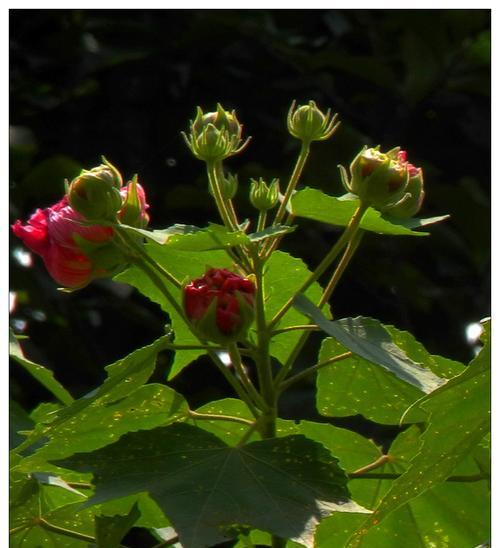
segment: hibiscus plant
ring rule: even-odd
[[[420,230],[447,217],[416,218],[424,197],[424,175],[398,146],[390,150],[364,147],[346,168],[338,166],[346,194],[337,198],[312,188],[297,188],[313,143],[331,138],[340,127],[336,116],[311,102],[290,107],[287,124],[290,135],[300,142],[300,151],[289,181],[252,179],[245,189],[256,216],[240,219],[232,199],[243,186],[225,168],[224,161],[248,148],[237,115],[218,105],[215,112],[198,111],[183,139],[206,170],[209,193],[221,219],[204,227],[176,224],[165,229],[149,229],[147,194],[135,176],[128,182],[108,160],[65,183],[64,197],[54,206],[37,210],[26,223],[17,220],[12,230],[43,262],[58,285],[73,291],[102,276],[130,285],[165,311],[165,335],[106,367],[106,380],[83,398],[75,399],[46,368],[27,359],[14,332],[11,336],[11,356],[51,392],[55,400],[40,404],[31,414],[32,429],[24,430],[12,451],[11,546],[130,547],[125,537],[132,527],[147,528],[158,546],[209,547],[230,541],[224,546],[321,547],[472,547],[488,541],[489,459],[489,321],[483,320],[482,348],[468,365],[429,353],[411,334],[367,317],[334,318],[334,292],[367,231],[386,237],[429,235]],[[207,355],[233,394],[194,409],[168,383],[199,357]],[[284,238],[296,238],[303,218],[333,225],[339,232],[321,263],[310,266],[278,248]],[[294,384],[316,380],[316,406],[325,421],[285,420],[278,415],[279,397]],[[328,419],[355,415],[385,425],[401,426],[388,450],[350,429],[333,426]],[[149,382],[159,353],[171,353],[172,362],[161,383]],[[302,352],[311,333],[324,335],[317,356]]]

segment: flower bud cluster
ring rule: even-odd
[[[275,178],[268,184],[261,178],[258,180],[251,179],[250,200],[253,206],[260,211],[266,211],[272,209],[277,205],[279,197],[279,180]]]
[[[114,231],[113,227],[100,225],[99,221],[121,222],[139,228],[145,227],[149,221],[145,192],[136,179],[123,186],[123,180],[118,170],[103,158],[104,164],[90,170],[85,170],[69,184],[66,194],[59,202],[45,209],[37,209],[25,225],[18,219],[12,227],[14,233],[35,253],[41,256],[50,275],[62,286],[70,288],[79,288],[86,285],[95,278],[113,275],[125,267],[127,260],[113,243]],[[87,222],[95,221],[94,225]]]
[[[328,109],[325,115],[311,99],[307,105],[302,105],[296,108],[296,101],[293,102],[287,116],[287,127],[291,135],[307,143],[325,140],[332,136],[340,124],[337,120],[337,114],[331,115],[331,109]]]
[[[407,153],[398,147],[392,149],[385,153],[380,151],[380,147],[369,148],[365,146],[350,164],[350,178],[344,168],[340,166],[343,184],[347,191],[358,196],[362,203],[394,217],[405,218],[415,215],[421,207],[424,196],[422,169],[416,167],[407,160]]]
[[[254,318],[254,304],[255,286],[250,280],[242,277],[226,269],[209,268],[204,276],[194,279],[184,287],[183,295],[185,312],[194,329],[203,338],[218,343],[223,344],[243,339]]]
[[[190,122],[190,130],[189,135],[182,133],[185,141],[195,157],[206,162],[214,162],[223,160],[240,152],[246,147],[249,142],[249,137],[244,143],[242,140],[242,131],[243,127],[237,119],[235,111],[228,112],[218,103],[216,112],[203,113],[202,109],[198,106],[195,120]]]

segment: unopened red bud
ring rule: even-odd
[[[194,279],[184,287],[184,310],[195,331],[202,338],[222,344],[232,342],[243,339],[254,318],[254,302],[255,286],[250,280],[242,277],[226,269],[210,268],[202,277]]]

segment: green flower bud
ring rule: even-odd
[[[421,168],[413,168],[414,169],[409,171],[410,175],[405,194],[401,200],[383,210],[384,213],[393,217],[400,218],[410,218],[417,214],[421,207],[425,196],[423,177],[423,174]]]
[[[266,211],[273,208],[277,205],[279,197],[279,180],[274,178],[269,185],[261,178],[258,181],[251,178],[250,200],[253,206],[260,211]]]
[[[81,174],[72,181],[68,188],[67,193],[68,200],[72,208],[88,220],[114,220],[117,212],[122,207],[122,198],[120,193],[120,189],[122,185],[122,178],[118,170],[103,158],[106,163],[90,170],[83,170]]]
[[[369,148],[365,146],[350,164],[350,180],[345,169],[341,167],[342,181],[347,191],[359,197],[361,203],[379,210],[384,211],[400,202],[406,196],[410,175],[415,175],[418,169],[406,161],[406,151],[401,151],[399,147],[392,149],[386,153],[380,152],[379,147]]]
[[[223,198],[231,200],[236,194],[238,187],[238,179],[237,175],[229,174],[221,179],[221,186],[220,190]]]
[[[331,117],[331,111],[329,108],[325,115],[316,105],[312,100],[306,105],[302,105],[296,108],[296,101],[293,102],[288,113],[287,122],[288,131],[293,136],[307,143],[314,141],[319,141],[327,139],[333,135],[339,125],[337,121],[337,113]]]
[[[241,135],[243,126],[238,121],[234,110],[230,112],[225,111],[222,106],[218,103],[217,111],[204,114],[200,107],[197,108],[197,114],[195,120],[190,123],[190,132],[188,137],[183,131],[183,138],[195,157],[207,162],[214,162],[223,160],[240,152],[247,146],[249,139],[242,143]]]

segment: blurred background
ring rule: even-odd
[[[239,173],[240,185],[237,201],[242,217],[254,215],[247,201],[249,177],[289,177],[300,144],[287,134],[285,119],[291,100],[315,100],[321,108],[337,111],[343,124],[332,140],[315,144],[301,183],[337,196],[343,193],[336,164],[347,165],[363,145],[403,146],[413,164],[424,167],[427,194],[421,216],[451,214],[451,220],[432,227],[429,238],[384,237],[368,234],[338,289],[333,306],[336,317],[367,315],[410,331],[433,353],[468,362],[475,348],[467,338],[467,328],[490,313],[490,10],[97,10],[10,10],[10,220],[27,219],[36,207],[47,207],[62,197],[64,180],[98,164],[102,153],[128,177],[137,172],[150,201],[151,227],[162,228],[177,222],[202,226],[215,219],[202,164],[191,156],[180,135],[199,106],[211,111],[219,101],[228,109],[235,108],[253,142],[244,154],[227,162],[228,168]],[[59,292],[38,257],[31,255],[12,234],[10,247],[11,327],[30,338],[22,343],[28,357],[50,368],[75,397],[83,395],[104,380],[103,366],[161,335],[166,320],[158,308],[127,287],[103,279],[74,294]],[[224,382],[202,361],[185,370],[172,384],[196,404],[228,393]],[[285,239],[284,248],[314,267],[325,254],[338,232],[330,226],[302,221],[302,237]],[[13,398],[28,411],[51,397],[17,366],[13,366],[11,388]],[[314,415],[313,384],[305,385],[283,402],[285,415],[296,418]],[[161,356],[156,379],[164,379],[171,357]],[[302,361],[310,365],[307,350]]]

